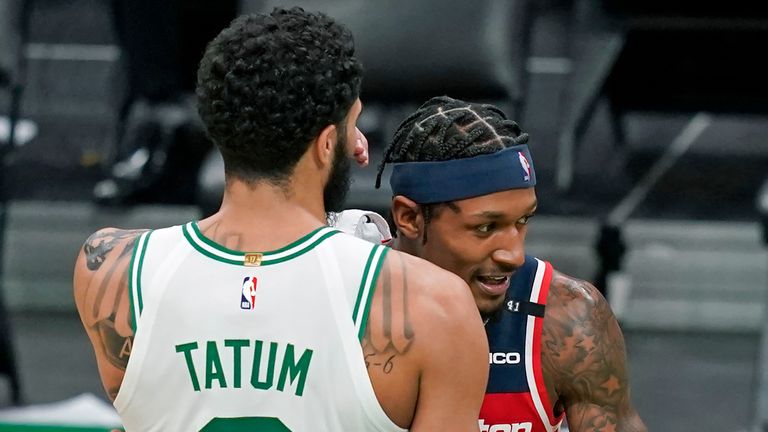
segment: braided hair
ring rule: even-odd
[[[401,123],[385,151],[383,161],[379,164],[375,187],[379,189],[383,171],[387,163],[441,161],[460,159],[498,152],[507,147],[527,143],[529,134],[523,132],[517,123],[508,119],[502,111],[493,105],[470,103],[444,96],[431,98],[415,112]],[[446,206],[458,210],[454,203],[438,203],[420,206],[427,226],[439,207]],[[422,240],[426,243],[426,229]]]

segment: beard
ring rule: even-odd
[[[340,129],[339,139],[336,144],[330,173],[328,181],[324,189],[324,204],[326,212],[340,212],[344,209],[344,205],[351,182],[351,163],[350,159],[346,153],[347,142],[346,135],[346,128]]]

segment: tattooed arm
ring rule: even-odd
[[[542,361],[545,380],[552,396],[557,395],[556,409],[565,410],[569,427],[572,432],[602,431],[645,432],[646,428],[631,404],[624,341],[617,321],[604,297],[590,284],[555,272],[550,288],[542,340]]]
[[[107,394],[113,401],[119,391],[130,354],[133,340],[133,331],[131,327],[128,287],[128,269],[135,241],[144,230],[122,230],[107,228],[94,233],[85,242],[78,256],[74,272],[74,293],[75,301],[82,322],[94,348],[100,375]]]
[[[488,368],[488,345],[479,314],[466,284],[456,276],[420,259],[391,250],[388,254],[377,284],[363,341],[363,351],[369,375],[379,402],[386,413],[397,425],[415,432],[434,431],[463,432],[479,430],[477,420],[487,380]]]

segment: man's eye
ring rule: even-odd
[[[531,214],[530,215],[526,215],[522,217],[516,221],[516,224],[523,225],[527,225],[532,217],[535,215]]]
[[[495,224],[493,223],[489,223],[487,224],[483,224],[476,227],[475,229],[477,232],[486,234],[491,232],[495,228]]]

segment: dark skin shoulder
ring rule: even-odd
[[[606,300],[593,285],[555,271],[551,281],[542,333],[542,371],[555,416],[565,412],[569,427],[572,432],[644,432],[648,430],[631,404],[624,339],[619,325]]]

